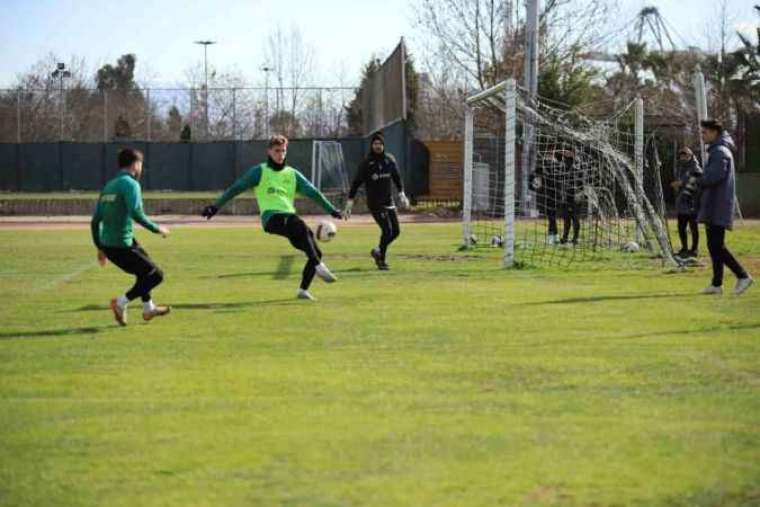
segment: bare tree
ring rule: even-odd
[[[287,34],[278,26],[271,31],[265,40],[264,47],[267,61],[273,69],[276,84],[274,109],[280,119],[287,118],[297,118],[304,96],[304,88],[312,85],[315,62],[315,52],[312,46],[306,42],[297,26],[293,25]],[[282,115],[281,111],[287,111],[290,115]]]

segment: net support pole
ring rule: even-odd
[[[639,206],[643,208],[643,204],[645,197],[643,188],[644,176],[644,109],[643,100],[640,96],[635,99],[634,139],[634,153],[635,167],[636,189],[636,194]],[[643,237],[642,224],[637,224],[636,233],[636,242],[641,243]]]
[[[465,105],[465,130],[464,151],[463,184],[463,246],[467,247],[471,246],[472,226],[471,220],[472,216],[472,177],[473,167],[474,139],[473,110],[469,105]]]
[[[145,99],[146,121],[146,137],[147,141],[151,141],[152,132],[151,125],[151,105],[150,88],[146,89]]]
[[[22,108],[21,103],[22,105],[21,96],[21,91],[19,88],[16,95],[16,116],[17,138],[17,142],[20,144],[22,141],[22,114],[21,112]]]
[[[515,162],[517,95],[516,81],[509,79],[504,90],[505,112],[505,155],[504,198],[504,245],[503,264],[506,269],[514,266],[515,229]]]
[[[312,146],[311,175],[313,183],[317,189],[321,191],[319,181],[319,173],[317,165],[317,151],[319,147],[319,141],[314,140]]]
[[[707,105],[705,83],[705,78],[698,65],[693,77],[693,83],[695,91],[697,115],[697,129],[700,146],[700,150],[701,160],[703,165],[707,163],[706,150],[703,139],[699,134],[700,130],[700,123],[707,119]]]
[[[108,94],[107,90],[103,90],[103,142],[106,143],[108,142]]]
[[[528,97],[532,106],[538,94],[539,39],[539,0],[528,0],[526,6],[526,29],[525,78],[525,87],[528,92]],[[536,155],[534,145],[535,131],[534,122],[529,120],[523,133],[524,137],[520,179],[520,197],[522,208],[522,213],[527,216],[533,217],[537,216],[537,208],[534,196],[530,191],[528,181],[535,168]]]

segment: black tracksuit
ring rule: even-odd
[[[403,191],[401,179],[395,159],[392,155],[384,153],[378,154],[371,152],[361,163],[351,186],[348,198],[353,200],[361,184],[365,185],[367,197],[367,205],[375,220],[382,230],[379,247],[381,258],[385,259],[387,248],[400,234],[398,219],[392,195],[392,187],[394,183],[399,193]]]

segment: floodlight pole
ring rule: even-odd
[[[265,65],[260,68],[261,71],[265,72],[265,130],[265,137],[268,138],[270,134],[269,127],[269,73],[275,70],[275,68],[267,65]]]
[[[209,133],[209,116],[208,97],[209,93],[208,82],[207,51],[209,45],[212,45],[216,43],[216,41],[206,40],[195,41],[195,44],[203,45],[204,49],[204,66],[205,88],[205,103],[204,112],[205,132],[206,138],[208,141]]]
[[[63,141],[64,135],[64,122],[65,108],[64,85],[64,78],[71,78],[71,73],[65,67],[65,63],[59,62],[55,71],[51,73],[51,77],[55,79],[59,79],[60,101],[60,126],[59,141]]]

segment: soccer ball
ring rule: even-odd
[[[629,241],[629,242],[624,245],[623,244],[622,250],[625,252],[629,253],[633,253],[638,252],[640,248],[638,244],[634,241]]]
[[[499,235],[495,235],[491,237],[490,245],[494,248],[502,247],[503,245],[503,238]]]
[[[324,220],[319,222],[317,226],[316,232],[316,236],[319,241],[326,242],[330,241],[334,238],[337,233],[337,229],[335,225],[332,221]]]

